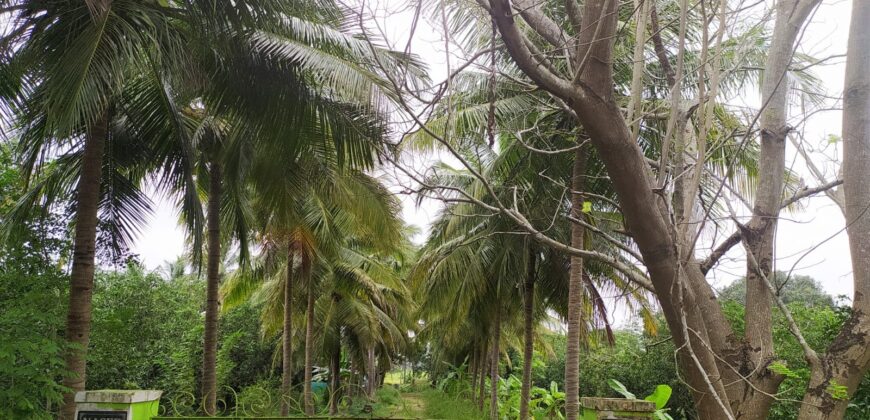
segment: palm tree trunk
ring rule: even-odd
[[[581,310],[581,303],[583,292],[583,280],[584,262],[582,257],[571,256],[570,265],[568,295],[566,358],[565,371],[566,420],[578,420],[580,407],[579,396],[579,370]],[[584,189],[588,147],[581,147],[576,151],[572,175],[572,216],[578,219],[582,218],[583,197],[581,193]],[[582,225],[574,223],[571,230],[571,246],[580,249],[584,248],[584,229]]]
[[[523,372],[520,405],[520,420],[528,420],[529,410],[533,350],[535,327],[533,320],[535,275],[535,255],[534,248],[530,245],[529,254],[528,269],[524,291],[524,343],[523,366]]]
[[[292,282],[294,255],[291,245],[288,255],[284,293],[282,345],[282,371],[281,402],[280,415],[285,416],[289,415],[290,397],[290,392],[292,385]]]
[[[490,375],[491,379],[490,411],[490,420],[498,420],[499,416],[498,409],[499,366],[500,347],[499,345],[500,337],[500,306],[497,306],[493,331],[492,356],[492,362]]]
[[[64,394],[64,402],[60,414],[60,419],[73,419],[75,410],[74,396],[77,391],[84,390],[86,378],[86,357],[89,340],[95,260],[96,234],[97,228],[103,154],[108,133],[108,114],[104,114],[102,118],[89,127],[85,140],[82,162],[82,171],[77,190],[77,206],[73,252],[73,264],[71,270],[69,304],[65,337],[70,346],[66,353],[66,370],[71,373],[64,379],[63,384],[70,392]]]
[[[350,381],[351,386],[348,393],[354,397],[358,396],[360,391],[361,385],[361,373],[358,368],[355,358],[351,357],[349,360],[350,364],[349,368],[350,374]]]
[[[480,367],[480,361],[478,357],[478,353],[476,348],[472,347],[472,351],[470,367],[472,376],[470,384],[471,396],[471,400],[473,403],[476,402],[475,386],[476,386]]]
[[[210,166],[210,178],[207,214],[208,245],[207,266],[207,289],[205,315],[205,320],[202,387],[203,408],[206,415],[216,415],[216,395],[217,391],[216,374],[217,337],[219,304],[218,297],[220,260],[221,256],[220,241],[220,206],[222,190],[222,171],[219,162],[213,161]]]
[[[371,399],[375,396],[374,395],[377,374],[375,358],[375,351],[374,347],[370,347],[367,349],[366,378],[366,393],[368,398]]]
[[[304,404],[305,414],[311,417],[314,413],[314,407],[312,391],[312,374],[313,364],[312,360],[313,342],[314,303],[314,298],[313,281],[310,273],[305,273],[308,277],[307,281],[308,285],[307,296],[306,326],[305,347],[305,357],[304,390],[303,394]]]
[[[487,344],[483,343],[481,347],[481,373],[479,377],[478,392],[478,410],[482,411],[484,402],[485,390],[486,367],[488,367],[491,362],[487,349]]]
[[[329,415],[334,417],[338,412],[338,404],[341,396],[339,391],[340,385],[340,369],[341,347],[340,343],[336,347],[332,355],[330,363],[330,377],[331,381],[330,388]]]

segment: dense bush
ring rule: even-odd
[[[63,271],[68,255],[65,224],[52,215],[41,215],[27,223],[14,227],[7,245],[0,247],[0,418],[50,418],[52,409],[61,401],[62,388],[59,383],[62,374],[64,342],[60,339],[66,310],[68,280]],[[11,155],[5,144],[0,144],[0,215],[10,211],[21,192],[21,181],[19,172],[11,166]]]
[[[604,344],[589,348],[581,353],[580,396],[620,397],[608,384],[608,379],[614,379],[624,384],[632,392],[638,395],[646,395],[660,384],[670,385],[674,392],[668,404],[671,414],[677,418],[691,415],[693,404],[688,390],[680,381],[676,373],[673,344],[665,327],[661,325],[658,337],[651,337],[633,330],[615,330],[615,344],[611,347]],[[536,353],[536,359],[540,359],[540,365],[534,367],[533,373],[534,386],[548,389],[553,381],[563,386],[566,338],[562,335],[551,335],[546,338],[552,350],[550,357]]]
[[[196,276],[165,277],[132,263],[122,270],[98,272],[96,276],[87,381],[89,389],[157,389],[165,391],[163,403],[180,413],[191,412],[196,406],[201,366],[204,282]],[[61,388],[63,332],[65,305],[68,279],[57,266],[44,256],[6,248],[0,256],[0,314],[0,418],[49,418],[60,399]],[[239,392],[279,374],[272,364],[275,342],[260,340],[258,310],[248,305],[243,305],[229,311],[221,317],[218,363],[220,399],[225,407],[234,407]]]
[[[200,297],[202,293],[201,282],[185,277],[165,279],[154,273],[149,273],[136,264],[130,264],[125,270],[101,272],[96,275],[91,343],[88,360],[88,387],[95,388],[130,389],[130,388],[171,390],[175,392],[195,392],[194,374],[199,358],[197,354],[201,333]]]
[[[94,302],[93,330],[89,355],[88,388],[160,389],[166,392],[165,402],[191,402],[191,397],[198,394],[202,357],[204,281],[195,275],[182,275],[168,278],[155,273],[148,273],[138,264],[129,264],[124,271],[102,271],[97,275]],[[220,319],[218,362],[219,399],[224,407],[234,407],[237,393],[274,373],[272,365],[273,342],[260,340],[258,311],[249,305],[241,305],[222,315]],[[173,407],[180,410],[187,407]]]
[[[65,309],[67,280],[61,271],[49,260],[23,249],[7,250],[0,257],[0,333],[0,418],[50,418],[51,409],[60,401],[62,388],[59,383],[62,371],[64,342],[61,338]]]

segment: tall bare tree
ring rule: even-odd
[[[844,84],[842,136],[843,140],[843,158],[842,167],[846,225],[851,253],[854,291],[851,316],[824,355],[808,354],[811,376],[808,391],[804,397],[799,419],[838,419],[843,417],[848,404],[848,397],[853,394],[870,367],[870,279],[870,190],[870,122],[870,29],[867,25],[870,20],[870,1],[853,0]]]
[[[730,10],[728,1],[702,2],[678,1],[680,17],[664,26],[679,25],[675,68],[670,64],[668,56],[675,53],[663,44],[655,3],[622,10],[623,2],[610,0],[535,2],[524,0],[479,0],[475,1],[494,22],[508,55],[534,86],[548,93],[562,110],[572,115],[605,167],[618,198],[627,234],[638,248],[650,281],[629,274],[631,270],[605,255],[583,249],[578,239],[567,245],[539,230],[512,204],[504,202],[485,203],[466,195],[461,199],[510,218],[537,241],[572,256],[572,262],[591,259],[608,264],[628,274],[631,280],[655,293],[674,337],[680,362],[701,418],[764,418],[784,377],[768,369],[776,359],[772,346],[771,308],[776,294],[768,278],[772,268],[775,227],[782,207],[837,185],[838,181],[786,195],[785,141],[790,131],[788,116],[789,73],[804,25],[820,2],[816,0],[785,0],[777,2],[770,16],[775,17],[771,40],[766,48],[760,115],[751,119],[748,132],[736,137],[738,149],[754,142],[752,127],[760,127],[759,183],[751,205],[753,217],[746,225],[735,222],[740,228],[703,260],[696,257],[698,236],[710,212],[698,199],[702,177],[720,182],[711,195],[717,200],[726,181],[706,173],[705,162],[712,157],[706,146],[722,77],[730,70],[721,67],[721,47],[727,19],[737,19],[741,10]],[[643,126],[627,120],[618,100],[614,71],[614,43],[622,35],[617,24],[624,11],[649,10],[653,46],[671,92],[667,125],[660,160],[651,163],[638,144],[637,133]],[[727,251],[742,241],[747,251],[747,274],[751,284],[747,292],[747,338],[734,335],[705,276]],[[713,38],[704,27],[700,67],[691,68],[684,54],[688,44],[687,26],[704,26],[716,19],[718,28]],[[819,369],[820,383],[849,385],[845,378],[860,378],[867,366],[861,354],[841,353],[855,370],[839,382],[829,370]],[[657,118],[641,107],[642,93],[633,91],[628,113],[635,119]],[[570,371],[566,366],[567,418],[577,418]],[[698,75],[698,97],[684,98],[685,80]],[[857,314],[844,331],[862,332],[868,322]],[[476,178],[488,189],[486,175],[454,153]],[[834,398],[836,387],[823,390],[819,398]],[[793,332],[809,355],[811,351],[795,326]],[[635,87],[644,66],[635,63]],[[856,299],[862,291],[856,266]],[[443,186],[423,185],[431,190],[450,191]],[[451,152],[450,140],[439,139]],[[787,307],[776,301],[789,319]],[[813,411],[805,403],[802,412]]]
[[[766,418],[784,377],[770,367],[777,359],[772,347],[771,309],[776,302],[810,364],[814,378],[800,413],[807,418],[841,418],[846,398],[868,368],[863,337],[868,325],[863,294],[868,287],[857,264],[867,260],[858,230],[864,214],[853,207],[849,224],[855,262],[855,313],[826,355],[819,356],[810,348],[769,279],[775,255],[773,247],[779,210],[804,198],[830,190],[844,181],[835,180],[795,191],[787,178],[785,142],[789,137],[789,93],[801,77],[795,59],[804,27],[820,0],[781,0],[772,5],[755,4],[766,11],[749,33],[772,25],[771,38],[756,55],[755,67],[763,70],[761,108],[745,125],[733,130],[712,126],[721,107],[716,102],[721,90],[734,85],[733,74],[741,65],[725,57],[746,54],[743,46],[724,53],[724,35],[747,29],[742,20],[748,9],[735,7],[728,1],[678,0],[661,7],[668,19],[659,23],[658,2],[629,3],[616,0],[557,0],[538,2],[527,0],[473,0],[480,7],[471,12],[464,0],[442,1],[440,7],[453,7],[459,22],[469,23],[481,11],[476,30],[481,35],[494,22],[505,52],[528,80],[521,82],[550,95],[549,107],[573,116],[576,129],[590,139],[594,155],[603,163],[623,217],[624,233],[636,246],[648,274],[639,276],[618,258],[578,246],[581,242],[558,239],[544,228],[539,228],[517,207],[517,198],[499,197],[494,182],[457,148],[454,140],[423,123],[425,113],[408,112],[423,133],[434,138],[479,181],[489,200],[459,191],[452,185],[420,182],[422,190],[458,197],[444,201],[471,203],[492,214],[504,215],[539,243],[583,261],[606,264],[623,273],[628,280],[656,295],[673,336],[683,376],[692,392],[700,418],[731,419]],[[746,338],[734,334],[705,276],[729,250],[742,242],[746,251],[746,269],[751,285],[747,289]],[[632,86],[642,86],[645,91],[625,93],[627,85],[614,79],[614,67],[624,64],[624,57],[614,56],[614,45],[625,40],[624,20],[627,14],[649,11],[650,40],[641,35],[648,16],[642,16],[635,31],[637,43],[652,42],[662,80],[667,82],[669,97],[655,103],[643,103],[650,93],[656,98],[658,86],[643,86],[644,63],[634,62]],[[725,188],[753,212],[748,224],[732,218],[737,230],[702,259],[698,244],[705,223],[711,223],[712,201],[719,201]],[[735,163],[727,158],[719,174],[706,165],[720,157],[724,140],[736,151],[757,147],[761,154],[751,158],[758,181],[750,201],[738,193],[730,178]],[[667,121],[658,160],[645,154],[638,134],[659,121]],[[862,143],[855,140],[855,111],[843,133],[849,133],[854,149],[847,150],[857,180]],[[490,51],[486,50],[470,55],[468,63],[455,67],[442,87],[449,91],[456,73]],[[847,89],[848,102],[860,102],[862,88]],[[857,185],[845,193],[857,194],[851,203],[868,202]],[[850,51],[860,51],[858,32],[854,27]],[[576,418],[573,395],[568,395],[568,418]],[[537,153],[566,153],[582,146],[558,151],[532,150]],[[643,46],[636,46],[635,58],[643,58]],[[622,106],[629,95],[628,122]],[[586,227],[582,220],[572,216],[572,223]],[[856,7],[856,22],[866,18]],[[689,35],[689,30],[700,30],[700,36]],[[700,46],[700,56],[688,49]],[[669,34],[671,46],[662,34]]]

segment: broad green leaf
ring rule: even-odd
[[[615,391],[622,395],[626,398],[631,399],[636,399],[636,397],[633,393],[629,392],[625,386],[620,382],[614,379],[608,379],[608,385]]]
[[[670,398],[672,394],[672,389],[669,385],[661,384],[657,385],[655,391],[650,395],[644,398],[646,401],[650,401],[655,403],[658,410],[660,410],[666,405]]]

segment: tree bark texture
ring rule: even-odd
[[[377,384],[377,365],[375,348],[372,346],[367,349],[366,372],[366,394],[369,399],[373,399]]]
[[[535,285],[536,267],[535,263],[536,259],[535,249],[530,243],[527,267],[527,272],[523,290],[524,322],[524,332],[523,369],[519,419],[524,420],[529,419],[529,408],[530,398],[533,350],[535,330],[534,315],[534,291]]]
[[[476,403],[476,386],[479,373],[480,366],[479,353],[474,345],[471,350],[472,353],[471,358],[470,368],[471,374],[470,390],[471,398],[472,403]]]
[[[499,305],[496,310],[492,334],[492,346],[490,378],[491,382],[490,391],[490,420],[499,420],[498,399],[499,375],[500,341],[501,315],[501,310]]]
[[[853,270],[854,295],[851,315],[844,327],[816,366],[812,367],[808,391],[805,395],[799,416],[799,420],[838,419],[843,417],[849,401],[870,367],[870,276],[870,189],[870,102],[870,31],[867,26],[870,21],[870,3],[865,0],[853,0],[844,85],[843,118],[842,134],[843,142],[843,169],[845,213]],[[845,389],[846,395],[836,396],[838,389]]]
[[[220,163],[214,161],[210,163],[209,174],[209,191],[207,207],[207,222],[208,246],[206,280],[207,284],[206,297],[202,383],[202,404],[205,414],[211,416],[216,415],[216,399],[217,395],[216,372],[217,338],[219,306],[219,301],[218,297],[221,253],[220,210],[222,191],[222,169]]]
[[[307,284],[307,298],[306,321],[305,346],[304,364],[305,366],[303,396],[305,414],[311,417],[314,413],[314,405],[312,389],[313,350],[314,344],[313,326],[314,320],[314,285],[311,273],[306,270]]]
[[[781,207],[784,188],[786,139],[790,129],[787,124],[789,83],[787,73],[793,58],[796,40],[805,22],[818,0],[787,0],[777,2],[774,31],[765,64],[765,75],[762,85],[762,109],[760,118],[761,144],[759,163],[759,177],[752,217],[744,230],[744,244],[748,256],[747,261],[745,314],[747,357],[740,369],[747,371],[767,371],[766,367],[774,358],[771,311],[773,297],[768,288],[767,281],[772,281],[776,227]],[[727,372],[729,381],[733,385],[728,389],[736,417],[741,418],[768,412],[774,400],[766,394],[774,394],[784,377],[771,373],[758,381],[755,388],[748,387],[731,372]]]
[[[340,389],[341,377],[340,367],[341,351],[341,344],[339,343],[333,351],[330,361],[330,382],[329,415],[332,416],[337,415],[339,403],[341,396]]]
[[[70,292],[65,337],[70,346],[66,351],[65,368],[71,374],[64,378],[63,385],[71,391],[64,394],[64,399],[60,414],[60,419],[73,419],[75,410],[74,394],[85,389],[86,377],[86,358],[89,341],[95,261],[96,235],[97,231],[103,156],[108,134],[108,114],[104,114],[102,118],[94,123],[88,128],[85,138],[81,175],[77,188],[75,226],[73,249],[73,261],[70,277]]]
[[[572,256],[570,260],[570,266],[568,292],[567,335],[565,373],[566,419],[571,420],[576,420],[579,415],[580,405],[579,392],[581,324],[582,320],[582,303],[584,291],[584,261],[582,257]],[[582,194],[585,188],[586,170],[588,155],[588,147],[580,147],[575,153],[572,171],[571,198],[571,212],[573,217],[577,219],[583,219],[583,205],[584,199]],[[584,248],[585,227],[575,222],[571,227],[571,246],[580,249]]]
[[[288,249],[286,269],[286,275],[284,287],[283,308],[282,352],[282,375],[280,415],[286,417],[289,413],[291,397],[290,393],[292,385],[292,287],[294,255],[292,242]]]
[[[481,366],[480,368],[481,372],[479,376],[477,405],[479,411],[483,411],[484,402],[485,396],[485,388],[486,368],[491,364],[491,358],[488,352],[486,342],[481,347]]]

